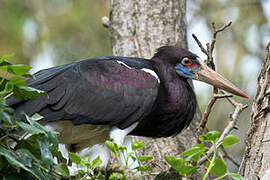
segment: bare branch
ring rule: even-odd
[[[201,121],[197,131],[198,136],[202,134],[204,128],[205,128],[209,115],[211,112],[212,108],[215,103],[217,99],[223,98],[227,98],[227,100],[235,107],[234,111],[230,117],[231,119],[226,127],[222,133],[216,144],[217,144],[217,146],[221,145],[222,142],[225,137],[234,129],[239,129],[236,125],[239,118],[240,114],[243,110],[247,108],[247,106],[237,102],[231,98],[233,96],[225,91],[221,91],[222,94],[216,94],[218,93],[218,89],[214,87],[213,88],[213,95],[208,104]],[[215,70],[215,66],[213,56],[213,51],[215,46],[216,40],[218,33],[223,31],[227,28],[233,23],[231,22],[230,22],[217,29],[215,26],[215,23],[212,23],[213,34],[213,38],[211,44],[209,43],[206,44],[206,50],[202,45],[202,44],[194,34],[192,35],[195,40],[203,53],[207,55],[207,59],[206,62],[207,66],[208,66],[214,70]],[[199,165],[203,164],[206,160],[205,156],[199,160],[197,164]],[[210,150],[206,153],[208,157],[209,156],[213,153],[213,151],[214,147],[212,146]],[[269,49],[268,49],[270,52],[270,45],[269,43]],[[200,143],[199,141],[198,139],[198,143]]]
[[[203,53],[207,55],[207,59],[206,62],[207,66],[208,66],[214,70],[215,70],[215,67],[213,55],[213,51],[215,46],[217,35],[218,33],[223,31],[227,28],[233,23],[231,22],[230,22],[217,29],[214,22],[212,24],[213,34],[213,38],[211,44],[209,43],[206,44],[206,49],[204,48],[202,44],[194,34],[192,34],[193,37]],[[203,130],[205,127],[210,113],[214,104],[218,98],[217,97],[218,89],[215,87],[213,87],[213,96],[210,100],[206,109],[204,113],[199,126],[197,130],[197,134],[200,135],[202,134]],[[230,97],[233,95],[229,95]],[[199,140],[198,143],[200,143]]]
[[[227,94],[214,94],[210,101],[209,102],[206,109],[205,108],[205,113],[204,111],[203,116],[199,126],[198,131],[197,129],[198,134],[202,134],[204,127],[206,126],[207,120],[211,111],[213,106],[217,99],[229,97],[232,97],[232,95],[230,94],[225,93]]]
[[[231,132],[235,127],[238,121],[240,114],[243,110],[247,108],[247,105],[244,105],[240,103],[235,103],[234,105],[235,107],[234,112],[232,114],[231,119],[226,127],[219,138],[216,143],[218,147],[222,142],[225,137],[231,133]],[[207,159],[204,157],[198,161],[198,165],[200,165],[204,163]],[[213,152],[214,147],[213,146],[210,148],[212,149],[207,152],[207,156],[211,155]],[[230,98],[226,97],[228,98],[226,99],[232,99]]]
[[[206,50],[198,39],[195,35],[196,34],[192,34],[192,36],[197,43],[201,50],[205,55],[208,55]]]

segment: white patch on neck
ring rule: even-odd
[[[128,66],[128,65],[121,61],[115,61],[118,63],[130,69],[132,69],[132,68]]]
[[[160,80],[158,76],[153,70],[145,68],[141,68],[143,69],[139,69],[146,72],[153,76],[157,79],[158,83],[160,83]],[[118,63],[130,69],[132,69],[132,68],[123,62],[121,61],[115,61]]]
[[[123,130],[116,127],[112,127],[112,129],[110,131],[109,135],[110,139],[114,142],[119,146],[121,146],[123,143],[127,134],[128,134],[133,130],[135,129],[139,122],[137,122],[133,124],[127,128],[123,129]]]
[[[160,80],[158,76],[153,70],[144,68],[142,69],[141,70],[146,72],[150,74],[156,78],[158,82],[159,84],[160,82]]]

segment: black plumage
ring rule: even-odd
[[[203,75],[203,80],[214,85],[214,81],[223,82],[216,85],[222,88],[226,88],[235,94],[247,97],[247,96],[229,83],[229,89],[226,80],[205,67],[195,54],[176,46],[165,46],[158,49],[152,59],[131,58],[110,56],[89,59],[69,64],[42,70],[34,74],[34,79],[28,79],[26,83],[30,86],[47,92],[48,96],[40,96],[33,100],[23,101],[12,98],[7,99],[7,103],[16,110],[17,115],[21,110],[31,116],[35,113],[39,113],[43,116],[42,123],[51,122],[71,121],[74,126],[86,124],[99,125],[107,125],[109,129],[115,127],[121,129],[126,129],[137,123],[135,127],[128,131],[129,134],[134,135],[152,137],[166,137],[178,134],[181,130],[189,125],[195,113],[196,107],[196,97],[187,79],[191,78],[201,80],[199,75]],[[207,80],[204,72],[210,74]]]
[[[158,83],[152,76],[145,72],[136,69],[144,67],[150,68],[151,64],[147,61],[134,58],[112,57],[98,57],[100,58],[89,59],[74,63],[40,71],[34,75],[34,79],[27,80],[27,84],[32,87],[48,92],[48,96],[40,96],[34,100],[24,101],[19,101],[15,99],[9,99],[7,103],[13,107],[18,113],[22,110],[27,114],[32,115],[37,112],[44,117],[43,121],[71,120],[74,125],[84,124],[90,124],[116,126],[123,129],[129,126],[135,122],[145,117],[149,112],[154,102],[157,91]],[[124,62],[134,68],[132,71],[123,65],[116,62],[118,61]]]

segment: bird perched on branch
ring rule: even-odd
[[[189,125],[195,113],[197,103],[195,94],[187,80],[192,79],[203,81],[242,97],[248,98],[248,96],[220,75],[210,69],[194,54],[182,48],[174,46],[165,46],[158,49],[151,59],[147,59],[111,56],[92,58],[60,66],[42,70],[34,74],[34,79],[28,79],[27,84],[31,87],[47,92],[48,96],[40,96],[35,99],[24,101],[12,98],[8,99],[7,103],[14,108],[17,113],[23,111],[30,116],[37,112],[44,117],[40,122],[50,128],[60,133],[59,138],[60,143],[66,144],[73,151],[77,152],[81,151],[85,148],[91,148],[94,155],[98,151],[104,153],[107,157],[102,159],[105,164],[108,162],[109,152],[105,150],[103,145],[106,140],[111,140],[121,146],[127,135],[143,136],[150,137],[166,137],[176,135]]]

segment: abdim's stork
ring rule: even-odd
[[[30,116],[37,112],[44,117],[41,121],[41,123],[59,132],[59,142],[70,146],[73,151],[78,152],[88,147],[93,147],[92,153],[97,155],[99,151],[108,155],[108,151],[102,149],[103,145],[106,140],[112,140],[120,146],[127,135],[131,135],[151,137],[166,137],[178,134],[184,128],[188,126],[193,118],[196,107],[196,97],[192,89],[187,80],[192,79],[200,80],[237,95],[247,98],[249,97],[220,75],[210,69],[194,54],[184,49],[174,46],[165,46],[158,49],[152,59],[146,59],[110,56],[106,57],[100,57],[89,59],[43,70],[34,74],[34,79],[28,79],[26,83],[30,86],[47,92],[48,96],[40,96],[32,100],[23,101],[11,98],[6,102],[18,112],[23,111]],[[108,161],[108,157],[102,159],[106,165]],[[98,146],[102,148],[93,148]]]

